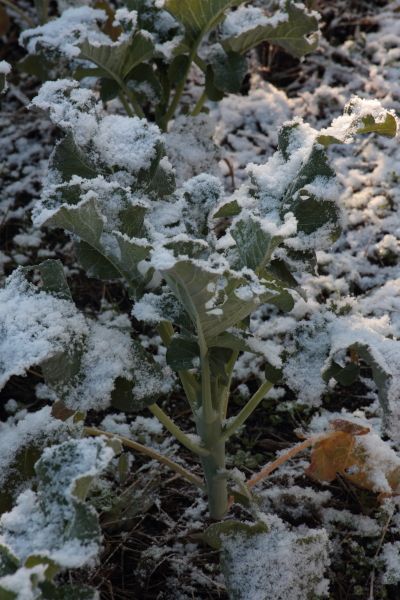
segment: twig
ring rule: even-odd
[[[261,471],[253,475],[247,483],[247,487],[250,489],[267,477],[275,470],[283,464],[301,452],[305,449],[313,445],[324,437],[319,435],[311,437],[296,445],[283,455],[279,456],[276,460],[265,465]]]
[[[180,465],[176,463],[167,457],[158,453],[158,452],[153,449],[134,441],[114,433],[91,427],[84,427],[84,433],[89,436],[104,436],[112,439],[114,438],[118,440],[125,446],[144,454],[161,463],[178,473],[187,480],[203,490],[205,490],[204,482],[197,476],[193,474]]]

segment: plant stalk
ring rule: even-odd
[[[225,455],[225,442],[221,439],[222,427],[222,421],[220,411],[220,407],[222,400],[219,387],[211,373],[209,358],[209,350],[199,322],[197,328],[200,353],[201,377],[201,409],[195,413],[196,427],[203,445],[209,452],[209,456],[201,457],[206,484],[210,517],[216,520],[221,520],[228,510],[228,500]]]
[[[272,383],[267,380],[263,382],[259,388],[246,404],[236,417],[233,418],[228,426],[224,428],[221,437],[222,440],[227,440],[230,436],[236,432],[239,427],[243,424],[252,413],[258,405],[264,398],[268,391],[273,387]]]
[[[153,404],[147,407],[152,413],[164,426],[180,443],[196,455],[205,457],[210,454],[208,450],[191,440],[174,422],[157,404]]]
[[[205,102],[207,99],[207,94],[205,89],[199,98],[191,114],[191,116],[195,116],[199,115],[203,107]]]
[[[153,459],[163,464],[180,475],[188,481],[203,490],[205,490],[204,482],[197,476],[187,470],[167,457],[160,454],[153,449],[145,446],[128,438],[106,431],[91,427],[85,427],[84,430],[85,435],[90,436],[104,436],[113,439],[113,438],[117,439],[125,446],[148,456]]]
[[[198,432],[202,439],[204,445],[209,451],[209,456],[201,458],[206,483],[206,487],[210,517],[216,520],[221,520],[225,515],[228,509],[228,502],[227,479],[225,472],[226,465],[225,462],[225,442],[220,440],[221,434],[221,422],[219,414],[212,423],[206,422],[200,418],[197,424]]]
[[[192,48],[190,53],[188,57],[188,64],[176,89],[175,94],[167,111],[165,117],[165,130],[167,127],[169,122],[174,115],[184,90],[185,86],[190,70],[193,61],[196,55],[198,46],[201,40],[200,36]]]

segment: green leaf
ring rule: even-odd
[[[190,337],[179,335],[175,335],[172,339],[170,344],[167,349],[166,359],[169,366],[176,371],[187,370],[192,369],[195,365],[196,361],[198,361],[200,353],[198,344],[194,336]]]
[[[221,101],[224,96],[224,92],[216,87],[214,81],[214,73],[211,65],[208,65],[206,70],[205,79],[205,89],[207,96],[211,101],[216,102]]]
[[[94,478],[100,475],[108,465],[113,456],[113,445],[99,438],[93,439],[73,439],[58,445],[48,447],[36,463],[37,491],[31,491],[31,509],[22,513],[23,494],[18,498],[16,507],[10,512],[17,511],[19,525],[17,529],[8,526],[7,521],[2,520],[0,524],[0,534],[10,551],[14,553],[20,564],[32,570],[32,585],[39,583],[35,574],[35,566],[44,565],[46,577],[51,578],[62,568],[69,568],[74,560],[79,567],[92,562],[100,549],[101,535],[97,514],[93,508],[84,502],[88,487]],[[69,551],[64,559],[64,548],[74,548],[74,555]],[[44,529],[49,533],[45,536],[40,536]],[[11,559],[7,556],[8,565]]]
[[[153,55],[155,49],[151,37],[148,33],[139,30],[134,35],[127,50],[125,59],[121,73],[123,79],[127,78],[135,67],[144,62],[149,60]]]
[[[107,102],[117,97],[120,90],[120,86],[114,80],[103,77],[100,81],[100,97],[103,102]]]
[[[343,367],[336,362],[332,361],[328,369],[324,371],[323,376],[324,381],[329,382],[330,379],[333,378],[342,385],[347,386],[352,385],[358,378],[360,374],[360,367],[355,363],[350,363]]]
[[[160,198],[168,196],[174,192],[176,188],[176,184],[174,171],[167,166],[162,164],[158,164],[157,168],[154,173],[152,177],[151,181],[147,188],[147,192],[150,194],[154,194]]]
[[[84,78],[89,77],[93,77],[97,78],[106,76],[106,72],[102,69],[98,67],[84,67],[78,66],[73,73],[73,78],[79,81]]]
[[[241,213],[241,208],[236,200],[231,200],[220,205],[216,211],[213,215],[213,218],[223,218],[236,216]]]
[[[31,569],[39,565],[46,565],[46,569],[45,574],[46,579],[50,581],[55,577],[60,570],[59,566],[53,561],[47,557],[43,555],[36,555],[32,554],[25,560],[24,566]]]
[[[127,87],[133,89],[137,97],[141,98],[145,101],[151,100],[153,103],[162,97],[163,93],[163,88],[152,65],[144,63],[141,63],[132,69],[127,76]],[[150,93],[141,91],[140,86],[145,83],[145,87],[151,89]]]
[[[170,288],[188,313],[195,327],[202,332],[206,340],[212,339],[230,327],[241,321],[253,311],[260,303],[269,301],[278,295],[279,291],[275,285],[268,282],[268,287],[260,293],[252,293],[248,287],[250,283],[244,279],[227,273],[223,275],[206,269],[188,260],[184,260],[175,263],[173,267],[162,272]],[[247,290],[245,296],[241,293],[244,288]]]
[[[102,76],[108,77],[112,79],[119,79],[123,78],[124,66],[127,58],[131,40],[126,40],[120,44],[114,45],[103,45],[97,46],[91,45],[89,41],[85,40],[79,47],[80,49],[80,58],[83,58],[97,65],[103,72]]]
[[[283,372],[282,369],[275,367],[269,363],[267,362],[265,366],[265,374],[266,380],[270,381],[271,383],[276,384],[282,381],[283,376]]]
[[[361,134],[376,133],[388,137],[394,137],[397,132],[397,124],[395,116],[379,105],[375,106],[369,106],[368,101],[355,97],[345,106],[344,115],[334,120],[331,126],[323,130],[321,134],[316,138],[316,142],[326,147],[332,144],[341,143],[351,140],[354,134]]]
[[[244,78],[247,72],[247,62],[246,58],[235,52],[230,51],[226,52],[220,46],[220,49],[213,52],[211,60],[211,66],[213,73],[213,83],[216,88],[226,93],[239,93],[241,89]]]
[[[39,585],[43,600],[94,600],[98,597],[95,589],[80,585],[62,585],[61,587],[57,587],[53,584],[49,582],[44,582]]]
[[[264,268],[270,260],[273,251],[281,241],[281,238],[273,238],[268,232],[263,230],[259,221],[251,217],[237,221],[235,225],[229,230],[236,243],[236,246],[242,261],[242,265],[257,271]]]
[[[149,269],[144,277],[138,268],[138,264],[149,256],[151,248],[150,245],[139,243],[134,240],[122,235],[118,232],[115,232],[115,236],[117,240],[120,251],[120,266],[121,270],[125,276],[135,297],[143,294],[146,284],[151,280],[153,273],[153,269]]]
[[[36,77],[43,82],[52,79],[51,75],[51,71],[54,67],[55,63],[51,61],[46,57],[44,53],[40,52],[38,54],[32,55],[29,54],[17,62],[16,66],[19,71],[23,72]]]
[[[187,55],[181,54],[174,57],[172,61],[168,67],[167,76],[168,74],[168,79],[171,85],[178,85],[181,81],[188,67],[189,59]]]
[[[77,258],[80,264],[85,270],[89,277],[96,278],[104,280],[117,279],[121,277],[121,273],[109,260],[103,253],[82,240],[76,243],[75,247]]]
[[[19,562],[18,558],[14,556],[10,550],[6,547],[0,544],[0,577],[2,577],[13,573],[17,570],[19,566]]]
[[[134,364],[129,374],[131,379],[122,378],[122,377],[116,379],[111,397],[111,402],[113,407],[126,412],[136,412],[152,404],[160,397],[166,393],[165,385],[165,375],[159,364],[155,362],[154,357],[148,352],[143,347],[138,340],[133,339],[132,344],[135,355]]]
[[[50,159],[50,168],[55,168],[61,176],[63,181],[68,181],[75,175],[89,179],[96,177],[100,174],[95,165],[91,163],[87,156],[78,147],[75,143],[72,134],[67,134],[57,145]]]
[[[70,387],[76,383],[78,379],[81,367],[81,363],[83,354],[83,347],[81,343],[77,342],[69,344],[65,350],[56,354],[42,362],[40,366],[46,383],[55,391],[62,400],[68,395]]]
[[[395,137],[397,130],[397,124],[396,119],[393,114],[387,113],[384,122],[376,122],[372,115],[368,115],[362,118],[362,124],[357,130],[357,134],[376,133],[384,136],[391,137]]]
[[[187,40],[191,44],[198,42],[206,33],[216,27],[222,20],[227,9],[240,4],[243,0],[165,0],[164,8],[170,12],[185,28]]]
[[[237,351],[249,352],[253,352],[245,337],[239,333],[226,332],[222,333],[213,339],[209,340],[208,344],[209,348],[216,347],[225,348]]]
[[[254,523],[244,523],[237,520],[227,520],[210,525],[202,534],[199,534],[200,539],[216,550],[220,550],[222,546],[222,540],[223,536],[228,536],[234,534],[238,534],[246,536],[259,533],[263,533],[268,531],[268,527],[262,522]]]
[[[392,410],[390,399],[390,392],[393,376],[390,368],[385,360],[379,360],[373,348],[364,343],[354,343],[349,349],[355,351],[361,359],[365,361],[371,368],[373,379],[378,389],[378,393],[383,413],[384,421],[387,427],[391,414]]]
[[[287,14],[287,19],[276,23],[273,19],[271,24],[261,24],[257,25],[252,29],[247,30],[242,33],[224,39],[220,42],[226,50],[236,52],[242,54],[264,41],[278,45],[294,56],[299,58],[308,53],[316,49],[318,42],[318,21],[316,17],[306,11],[291,0],[287,0],[284,9]]]
[[[117,80],[124,80],[135,67],[141,63],[151,58],[154,52],[154,46],[149,36],[141,31],[137,31],[133,37],[118,44],[97,46],[91,45],[89,41],[85,40],[80,46],[80,57],[85,58],[98,66],[101,70],[102,76]]]
[[[64,272],[63,266],[60,260],[49,259],[41,263],[37,266],[41,276],[43,284],[43,289],[47,292],[64,299],[72,301],[72,297]]]
[[[99,244],[100,237],[103,231],[104,223],[95,200],[92,197],[88,200],[80,203],[79,206],[72,206],[62,205],[46,222],[46,224],[55,227],[59,227],[64,229],[77,236],[93,247],[100,250]]]

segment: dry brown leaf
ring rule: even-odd
[[[333,430],[338,431],[349,433],[356,436],[365,435],[370,432],[370,428],[363,426],[357,424],[343,419],[336,419],[331,421],[330,422],[330,426]]]
[[[333,430],[317,440],[313,446],[310,465],[306,472],[312,478],[322,482],[331,482],[339,474],[357,486],[372,491],[377,491],[376,474],[376,466],[372,463],[362,440],[357,440],[357,436],[363,436],[369,433],[370,429],[342,419],[336,419],[329,424]],[[400,467],[389,461],[386,468],[382,463],[382,474],[395,494],[400,487]],[[379,498],[383,499],[391,494],[386,490],[382,489]],[[384,441],[378,438],[376,449],[379,453],[379,443],[385,445]]]

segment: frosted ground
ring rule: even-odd
[[[373,436],[384,428],[388,446],[399,451],[399,422],[400,360],[396,342],[400,335],[400,239],[399,200],[400,154],[398,137],[392,140],[370,136],[357,145],[336,146],[329,151],[339,179],[344,233],[330,249],[318,253],[318,276],[305,274],[301,282],[308,299],[299,298],[291,314],[275,316],[273,329],[264,322],[274,309],[261,309],[252,316],[251,328],[272,361],[284,351],[296,357],[284,366],[289,387],[277,386],[258,410],[242,438],[232,442],[232,465],[248,474],[297,441],[294,429],[318,434],[332,418],[344,418],[371,427],[370,443],[375,449],[375,489],[384,490],[387,455]],[[319,48],[300,63],[288,61],[280,51],[264,48],[252,57],[253,71],[245,96],[227,96],[218,106],[211,104],[209,117],[200,116],[189,126],[184,117],[177,118],[166,138],[167,153],[181,181],[210,168],[210,155],[220,159],[214,174],[221,177],[228,193],[245,180],[248,163],[263,164],[276,148],[278,130],[282,123],[299,116],[318,130],[328,126],[353,96],[379,100],[385,108],[400,112],[400,2],[379,5],[368,2],[339,3],[331,7],[320,1],[322,34]],[[357,490],[341,479],[328,485],[315,484],[304,474],[310,458],[304,453],[275,472],[259,489],[259,509],[275,534],[266,541],[261,535],[246,547],[226,546],[224,564],[233,586],[244,587],[242,599],[259,600],[270,597],[301,600],[311,580],[317,595],[334,599],[398,599],[400,584],[400,519],[396,498],[379,505],[374,493]],[[207,524],[206,503],[196,492],[153,462],[149,463],[134,455],[130,460],[137,469],[120,487],[131,503],[110,509],[112,492],[106,485],[96,491],[93,501],[104,514],[104,550],[99,564],[76,578],[101,588],[104,598],[226,598],[225,584],[217,564],[217,553],[199,544],[196,535]],[[0,158],[1,162],[0,215],[2,231],[0,262],[3,279],[18,265],[33,264],[47,257],[63,258],[75,299],[86,317],[61,311],[62,318],[74,320],[76,330],[104,339],[99,332],[117,306],[125,309],[129,302],[119,286],[102,286],[86,278],[74,261],[70,240],[59,231],[49,232],[32,224],[30,215],[39,198],[56,133],[43,113],[25,108],[38,90],[37,79],[16,76],[11,82],[0,112]],[[23,367],[2,391],[0,434],[0,465],[6,466],[15,444],[27,443],[41,426],[54,436],[58,426],[48,407],[53,399],[34,368],[22,379]],[[382,413],[369,367],[362,363],[360,381],[348,388],[322,380],[320,374],[330,352],[339,358],[343,349],[358,338],[360,329],[376,360],[389,371],[388,400],[391,406],[390,422],[382,425]],[[191,458],[180,453],[176,444],[149,413],[130,418],[107,409],[94,423],[162,450],[183,464],[190,465]],[[237,406],[252,392],[252,381],[263,365],[263,359],[244,353],[237,366],[233,385]],[[144,329],[137,331],[144,346],[150,348],[164,366],[159,340]],[[191,426],[177,392],[168,406],[181,412],[182,426]],[[0,56],[11,62],[23,53],[10,41]],[[314,539],[312,556],[298,543],[304,530]],[[330,303],[343,308],[343,317],[330,323]],[[194,70],[188,96],[197,97],[199,73]],[[115,344],[125,344],[123,316],[119,322]],[[16,297],[12,290],[2,296],[4,312]],[[95,403],[97,373],[87,384]],[[62,309],[44,303],[39,308],[45,314]],[[111,116],[122,110],[116,101],[107,107]],[[45,353],[46,336],[34,351]],[[16,511],[35,501],[27,496]],[[302,340],[302,354],[297,353],[295,338]],[[259,581],[267,596],[257,596]],[[33,307],[20,307],[22,316]],[[246,519],[246,512],[237,510],[237,516]],[[328,310],[320,312],[321,298]]]

